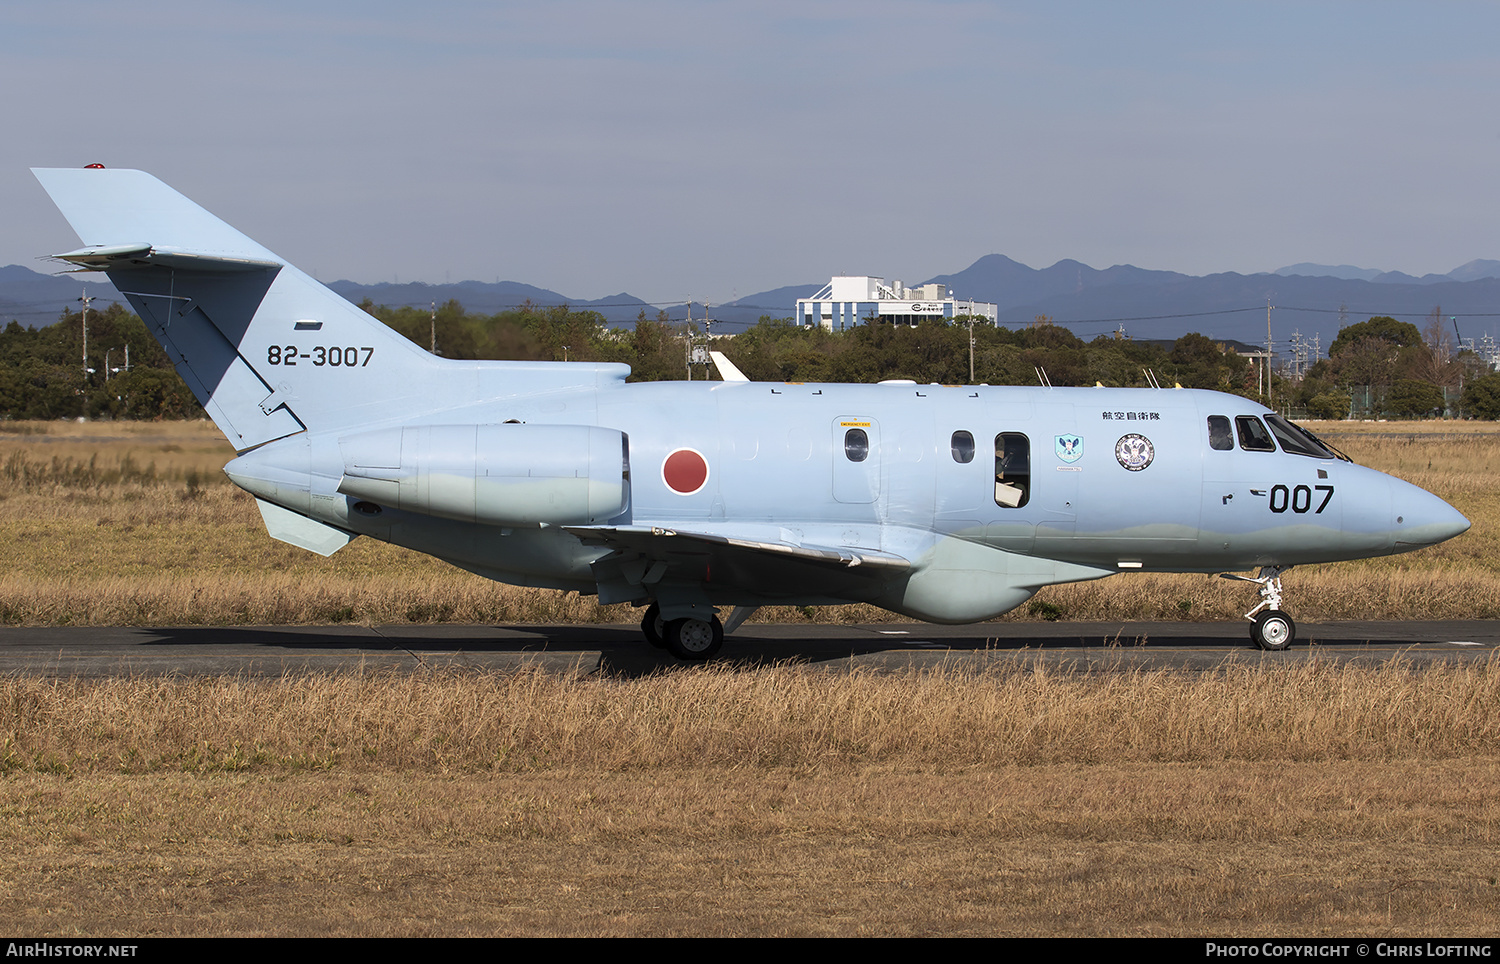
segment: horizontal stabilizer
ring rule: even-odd
[[[145,248],[148,243],[171,243],[177,251],[226,260],[284,264],[273,253],[151,175],[137,170],[92,168],[36,169],[32,171],[84,244],[85,249]]]
[[[220,255],[138,243],[134,244],[91,246],[69,252],[53,255],[54,259],[73,264],[87,270],[112,271],[155,265],[166,266],[181,270],[264,270],[282,267],[281,262]]]

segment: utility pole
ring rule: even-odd
[[[82,366],[84,383],[86,388],[90,371],[87,358],[87,313],[88,307],[93,298],[86,295],[86,285],[82,290],[82,294],[78,301],[82,303],[81,319],[82,323]]]
[[[435,317],[436,319],[435,300],[430,303],[430,324],[431,328],[430,343],[430,353],[436,356],[435,327]]]
[[[82,407],[81,420],[86,420],[88,411],[88,386],[90,370],[88,365],[87,350],[87,315],[88,305],[93,299],[87,295],[85,285],[78,301],[82,303],[81,319],[82,335],[82,363],[83,381],[79,392]]]
[[[1271,368],[1270,363],[1273,347],[1271,329],[1271,317],[1272,305],[1268,295],[1267,302],[1267,327],[1266,360],[1265,364],[1266,372],[1266,391],[1267,407],[1274,408],[1272,404]]]
[[[974,327],[975,317],[972,298],[967,305],[969,361],[969,385],[973,384],[975,380],[975,346]]]
[[[1305,377],[1311,364],[1317,361],[1316,336],[1311,344],[1303,338],[1298,330],[1293,333],[1291,341],[1291,360],[1293,381],[1300,384],[1301,380]]]

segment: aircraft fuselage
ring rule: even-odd
[[[1042,585],[1132,571],[1214,572],[1333,561],[1399,552],[1443,540],[1468,524],[1440,499],[1395,478],[1336,458],[1246,447],[1232,434],[1229,448],[1212,448],[1210,420],[1253,420],[1262,434],[1264,408],[1243,398],[1213,392],[1173,390],[678,382],[516,396],[402,420],[405,432],[416,426],[564,426],[595,425],[619,432],[628,442],[628,493],[610,526],[707,533],[753,543],[874,550],[912,560],[910,569],[881,578],[813,579],[762,573],[747,581],[708,560],[698,571],[682,556],[664,583],[609,577],[597,564],[620,548],[589,544],[563,524],[489,524],[375,503],[377,514],[364,515],[338,494],[348,461],[349,433],[299,436],[270,443],[230,464],[231,477],[261,497],[286,496],[254,484],[266,465],[305,466],[310,498],[287,506],[331,525],[401,544],[505,581],[599,593],[606,602],[683,595],[714,605],[808,604],[867,601],[919,618],[948,622],[988,618],[1021,603]],[[466,475],[467,455],[403,469],[405,476]]]

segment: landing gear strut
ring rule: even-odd
[[[1252,642],[1263,650],[1278,651],[1287,649],[1295,639],[1296,627],[1292,617],[1281,609],[1282,597],[1281,574],[1289,570],[1291,566],[1263,566],[1255,579],[1228,573],[1220,574],[1225,578],[1256,583],[1260,586],[1261,601],[1245,615],[1251,622],[1249,635]]]

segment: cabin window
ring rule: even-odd
[[[971,433],[960,429],[952,434],[950,445],[952,456],[955,462],[965,464],[972,462],[975,454],[975,442]]]
[[[1234,446],[1233,436],[1229,418],[1224,416],[1209,416],[1207,421],[1210,445],[1213,450],[1232,450]]]
[[[869,441],[867,433],[863,429],[855,428],[847,431],[845,436],[844,449],[847,459],[852,462],[862,462],[869,456]]]
[[[1335,456],[1314,436],[1294,424],[1276,415],[1266,416],[1266,421],[1279,444],[1284,452],[1321,459],[1331,459]]]
[[[1029,498],[1030,473],[1029,468],[1029,440],[1025,435],[1018,433],[1003,433],[995,437],[995,502],[1004,507],[1018,508],[1026,505]]]
[[[1236,423],[1240,448],[1249,451],[1267,451],[1274,452],[1276,448],[1275,442],[1258,417],[1251,416],[1236,416]]]

